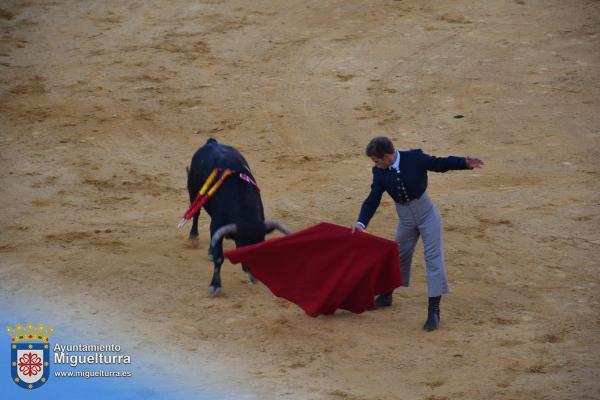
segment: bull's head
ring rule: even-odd
[[[274,230],[278,230],[286,235],[290,234],[290,231],[277,221],[268,220],[248,223],[247,221],[224,225],[215,232],[211,240],[211,244],[214,266],[213,278],[209,287],[209,293],[214,295],[220,293],[221,289],[220,268],[224,260],[222,245],[223,238],[230,237],[234,239],[238,247],[254,244],[264,241],[266,234],[273,232]],[[243,265],[244,271],[248,272],[251,283],[255,281],[255,279],[250,271]]]
[[[273,220],[265,220],[264,223],[259,226],[255,224],[250,228],[244,225],[240,226],[237,224],[227,224],[218,229],[213,235],[211,242],[211,246],[213,250],[215,259],[222,258],[222,240],[226,237],[236,237],[236,243],[240,246],[244,246],[258,243],[264,240],[265,235],[274,231],[277,230],[286,235],[290,234],[290,231],[284,226],[278,222]]]

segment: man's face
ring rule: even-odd
[[[370,158],[374,163],[376,167],[382,169],[386,169],[388,168],[394,163],[395,159],[395,154],[391,153],[393,154],[384,154],[382,158],[378,158],[374,156]]]

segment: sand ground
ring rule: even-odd
[[[600,193],[600,2],[588,0],[404,1],[188,1],[4,1],[0,2],[0,256],[0,290],[7,296],[32,299],[30,307],[54,306],[97,329],[131,335],[142,347],[159,348],[198,365],[210,365],[216,381],[255,393],[262,398],[333,399],[596,399],[600,397],[599,249]],[[421,148],[429,154],[479,156],[487,163],[483,169],[430,175],[430,193],[444,216],[447,261],[452,293],[443,300],[441,330],[426,335],[421,329],[427,307],[421,246],[417,251],[413,287],[399,290],[392,308],[357,315],[346,313],[312,319],[295,306],[273,296],[263,285],[249,285],[238,266],[223,265],[224,295],[214,299],[207,294],[212,265],[206,260],[208,218],[201,216],[201,240],[195,245],[175,226],[186,206],[185,169],[194,151],[210,137],[238,147],[248,159],[261,187],[267,215],[297,230],[325,220],[347,226],[353,222],[370,185],[370,161],[363,156],[364,145],[375,134],[389,135],[400,148]],[[385,199],[369,228],[371,233],[393,239],[396,219],[392,201]]]

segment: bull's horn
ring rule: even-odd
[[[269,232],[275,229],[279,230],[281,232],[286,235],[289,235],[291,232],[284,226],[278,222],[274,220],[265,220],[265,225],[267,232]]]
[[[237,232],[237,226],[234,224],[229,224],[223,226],[216,231],[213,236],[211,241],[211,245],[213,248],[221,241],[223,237],[227,235],[236,234]]]

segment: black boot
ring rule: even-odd
[[[380,308],[390,306],[392,305],[393,297],[393,292],[389,292],[387,293],[381,294],[376,296],[375,299],[375,304],[376,308]]]
[[[428,316],[423,328],[427,331],[432,331],[437,329],[439,325],[440,319],[440,305],[441,295],[436,297],[429,297],[428,312]]]

